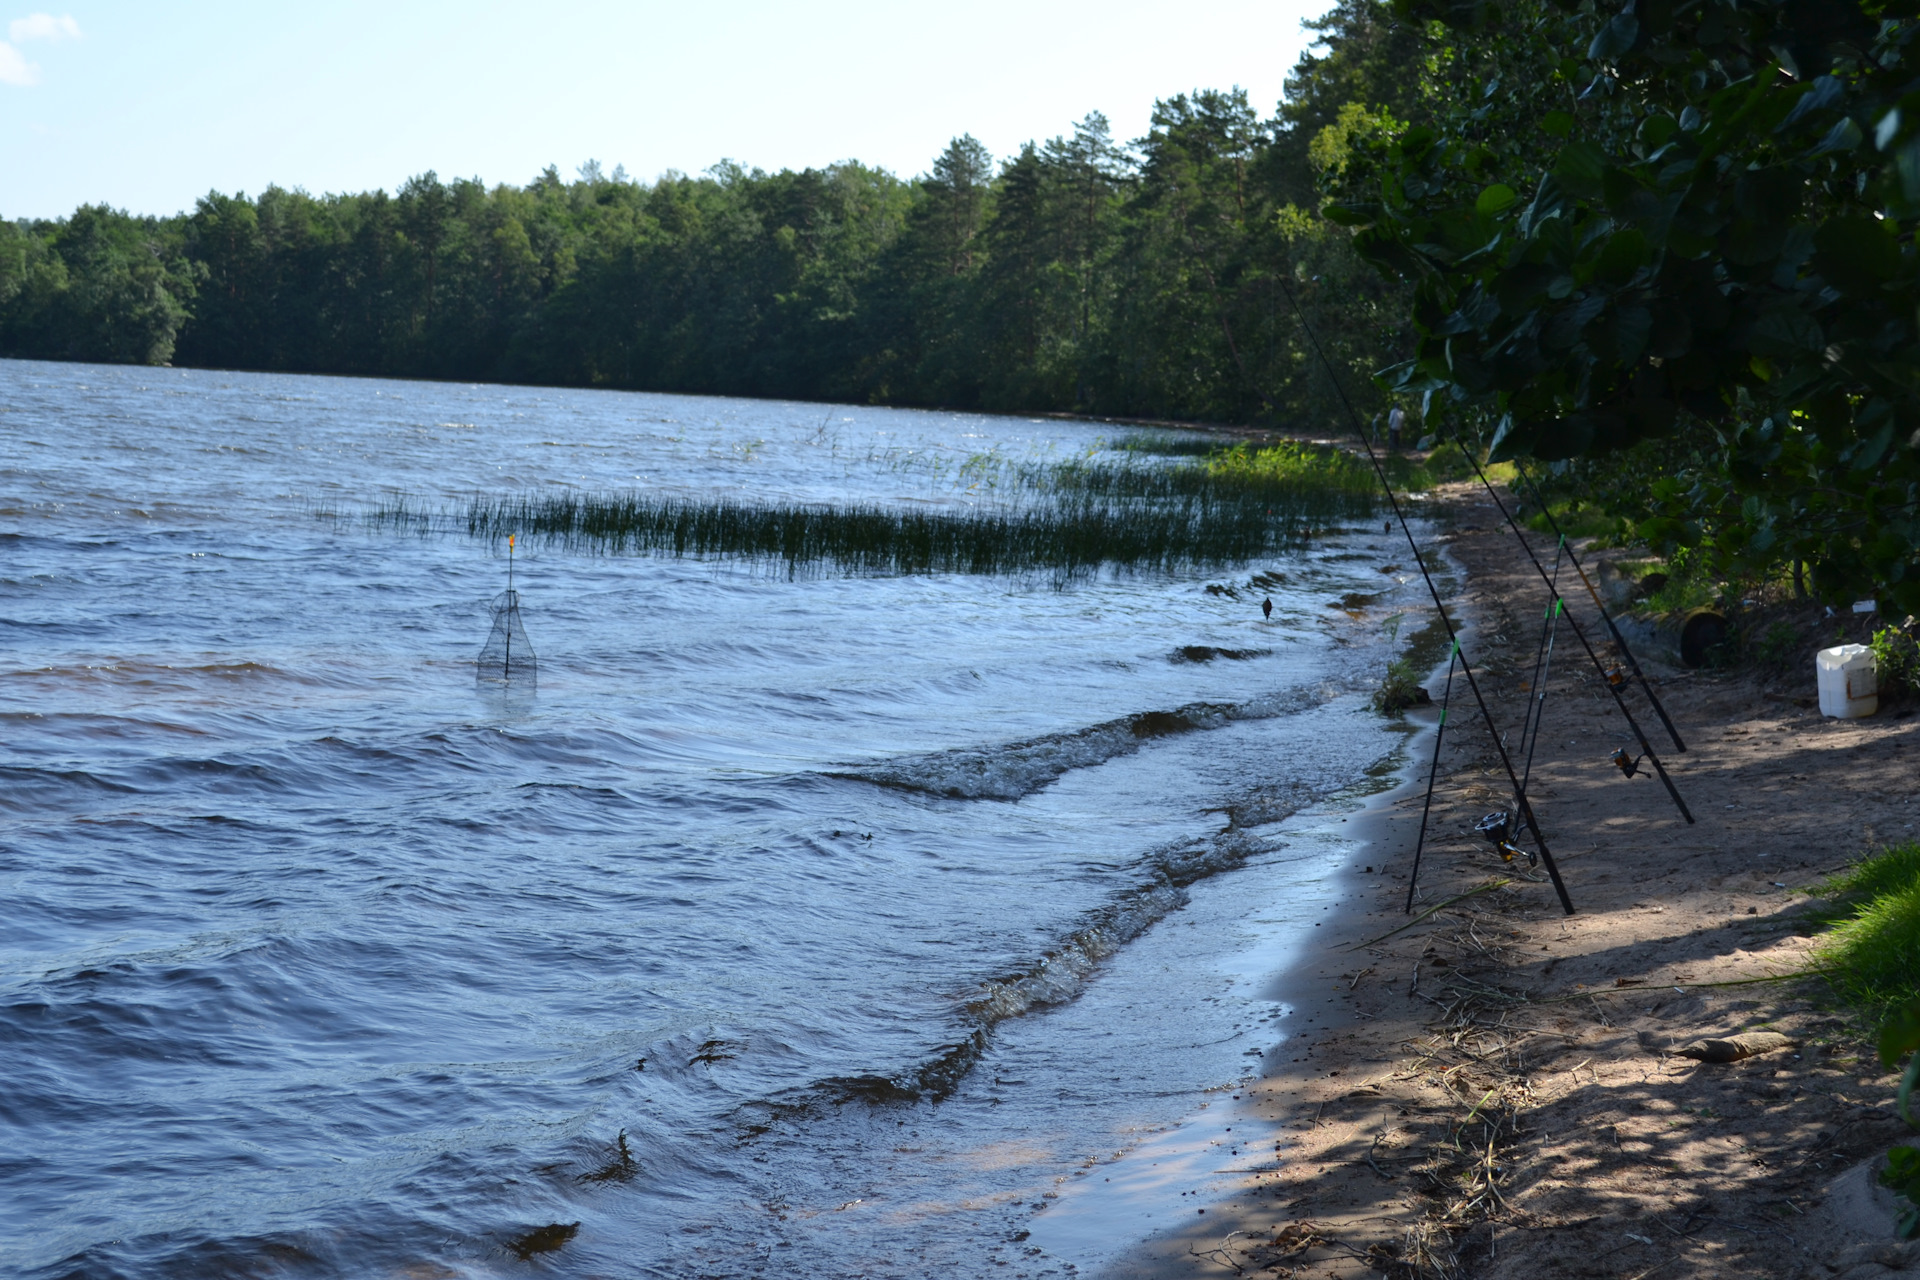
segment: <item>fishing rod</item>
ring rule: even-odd
[[[1346,410],[1405,537],[1413,557],[1449,637],[1460,656],[1460,665],[1498,754],[1512,784],[1520,814],[1531,833],[1565,913],[1571,915],[1576,911],[1529,800],[1520,786],[1518,776],[1468,660],[1460,649],[1457,635],[1382,463],[1366,434],[1363,422],[1347,395],[1336,370],[1306,318],[1286,278],[1278,278],[1309,341],[1327,371],[1334,390]]]
[[[1547,694],[1547,683],[1562,605],[1557,592],[1557,580],[1562,558],[1557,553],[1553,575],[1549,584],[1550,596],[1543,622],[1542,637],[1534,671],[1532,686],[1535,696],[1530,707],[1532,731],[1530,739],[1523,724],[1523,742],[1526,746],[1526,763],[1522,773],[1522,788],[1529,784],[1532,765],[1544,716],[1544,705]]]
[[[1559,640],[1559,617],[1564,610],[1556,594],[1554,599],[1548,605],[1548,623],[1546,627],[1546,649],[1534,673],[1534,688],[1539,691],[1534,712],[1534,736],[1526,745],[1526,767],[1521,772],[1521,788],[1534,779],[1534,748],[1540,747],[1540,726],[1548,717],[1548,677],[1553,671],[1553,641]],[[1559,579],[1559,559],[1553,562],[1553,576]]]
[[[1413,905],[1436,780],[1442,742],[1450,700],[1451,681],[1459,655],[1457,640],[1449,649],[1449,663],[1434,741],[1433,754],[1423,807],[1421,823],[1409,879],[1405,913],[1410,914]]]
[[[1571,629],[1582,645],[1641,746],[1646,760],[1650,762],[1685,821],[1692,825],[1695,820],[1645,734],[1627,706],[1616,681],[1611,678],[1573,613],[1569,610],[1565,612]],[[1518,525],[1464,441],[1456,433],[1454,440],[1513,532],[1540,576],[1549,583],[1555,600],[1563,601]],[[1631,778],[1632,772],[1623,764],[1622,768]]]
[[[1594,585],[1569,544],[1568,554],[1617,646],[1650,702],[1672,741],[1677,752],[1684,753],[1688,750],[1611,615],[1604,605]],[[1516,460],[1516,472],[1526,484],[1553,531],[1565,541],[1565,535],[1533,480]]]

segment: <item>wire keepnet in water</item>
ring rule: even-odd
[[[531,683],[537,676],[537,663],[534,651],[524,627],[519,596],[513,585],[514,537],[508,538],[509,554],[509,587],[494,598],[491,605],[492,623],[489,635],[477,660],[477,679],[484,681]]]

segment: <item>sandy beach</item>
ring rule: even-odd
[[[1882,1152],[1909,1134],[1891,1107],[1897,1078],[1879,1067],[1860,1021],[1835,1005],[1819,980],[1772,981],[1809,965],[1805,888],[1872,848],[1914,836],[1918,718],[1897,706],[1854,722],[1818,714],[1810,651],[1803,674],[1780,679],[1642,663],[1688,747],[1675,753],[1638,690],[1628,700],[1697,821],[1688,825],[1654,777],[1624,777],[1607,758],[1617,746],[1641,753],[1601,678],[1563,629],[1529,793],[1577,910],[1565,915],[1544,875],[1504,863],[1471,830],[1484,813],[1510,803],[1506,775],[1462,679],[1456,677],[1413,918],[1403,913],[1433,735],[1414,741],[1408,778],[1357,816],[1371,836],[1344,907],[1302,964],[1277,980],[1295,1009],[1292,1038],[1268,1056],[1268,1073],[1239,1099],[1249,1125],[1270,1128],[1271,1156],[1228,1197],[1109,1268],[1110,1280],[1226,1275],[1454,1277],[1871,1277],[1920,1264],[1920,1249],[1894,1241],[1892,1195],[1872,1185]],[[1464,573],[1455,615],[1497,725],[1518,739],[1546,591],[1485,493],[1456,486],[1439,495],[1446,552]],[[1757,1030],[1780,1032],[1787,1043],[1741,1061],[1716,1065],[1673,1054],[1691,1041]],[[1601,625],[1583,598],[1576,613],[1599,648]]]

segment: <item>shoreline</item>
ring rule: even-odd
[[[1796,690],[1774,691],[1756,677],[1644,665],[1691,750],[1660,754],[1698,821],[1684,824],[1656,780],[1620,777],[1605,755],[1632,740],[1584,653],[1567,644],[1552,676],[1531,794],[1578,911],[1566,917],[1544,877],[1479,892],[1388,938],[1399,927],[1436,715],[1423,708],[1402,780],[1356,813],[1367,847],[1343,873],[1341,910],[1300,959],[1271,982],[1301,1017],[1239,1102],[1247,1121],[1273,1128],[1258,1167],[1181,1228],[1148,1238],[1096,1273],[1107,1280],[1246,1275],[1514,1277],[1863,1276],[1920,1260],[1920,1247],[1894,1241],[1892,1196],[1871,1186],[1881,1152],[1911,1135],[1890,1107],[1897,1077],[1880,1069],[1858,1019],[1827,1005],[1817,981],[1743,982],[1804,968],[1810,941],[1796,932],[1806,886],[1877,844],[1916,836],[1920,787],[1905,759],[1920,746],[1920,721],[1900,714],[1834,722],[1798,705]],[[1433,509],[1460,588],[1448,605],[1499,725],[1518,726],[1537,638],[1543,587],[1485,497],[1451,485]],[[1505,776],[1457,676],[1421,874],[1418,912],[1513,874],[1470,831],[1480,813],[1504,806]],[[1735,1064],[1699,1064],[1670,1052],[1690,1040],[1763,1027],[1786,1033],[1791,1045]],[[1660,731],[1638,695],[1629,704],[1651,736]],[[1594,638],[1591,602],[1568,601]]]

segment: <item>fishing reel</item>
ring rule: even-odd
[[[1530,868],[1538,864],[1538,856],[1535,852],[1518,847],[1512,840],[1512,818],[1507,810],[1498,810],[1485,815],[1473,830],[1484,838],[1509,864],[1517,857],[1524,858]]]
[[[1622,773],[1628,780],[1639,774],[1639,766],[1644,757],[1630,757],[1625,749],[1615,749],[1608,758]]]

